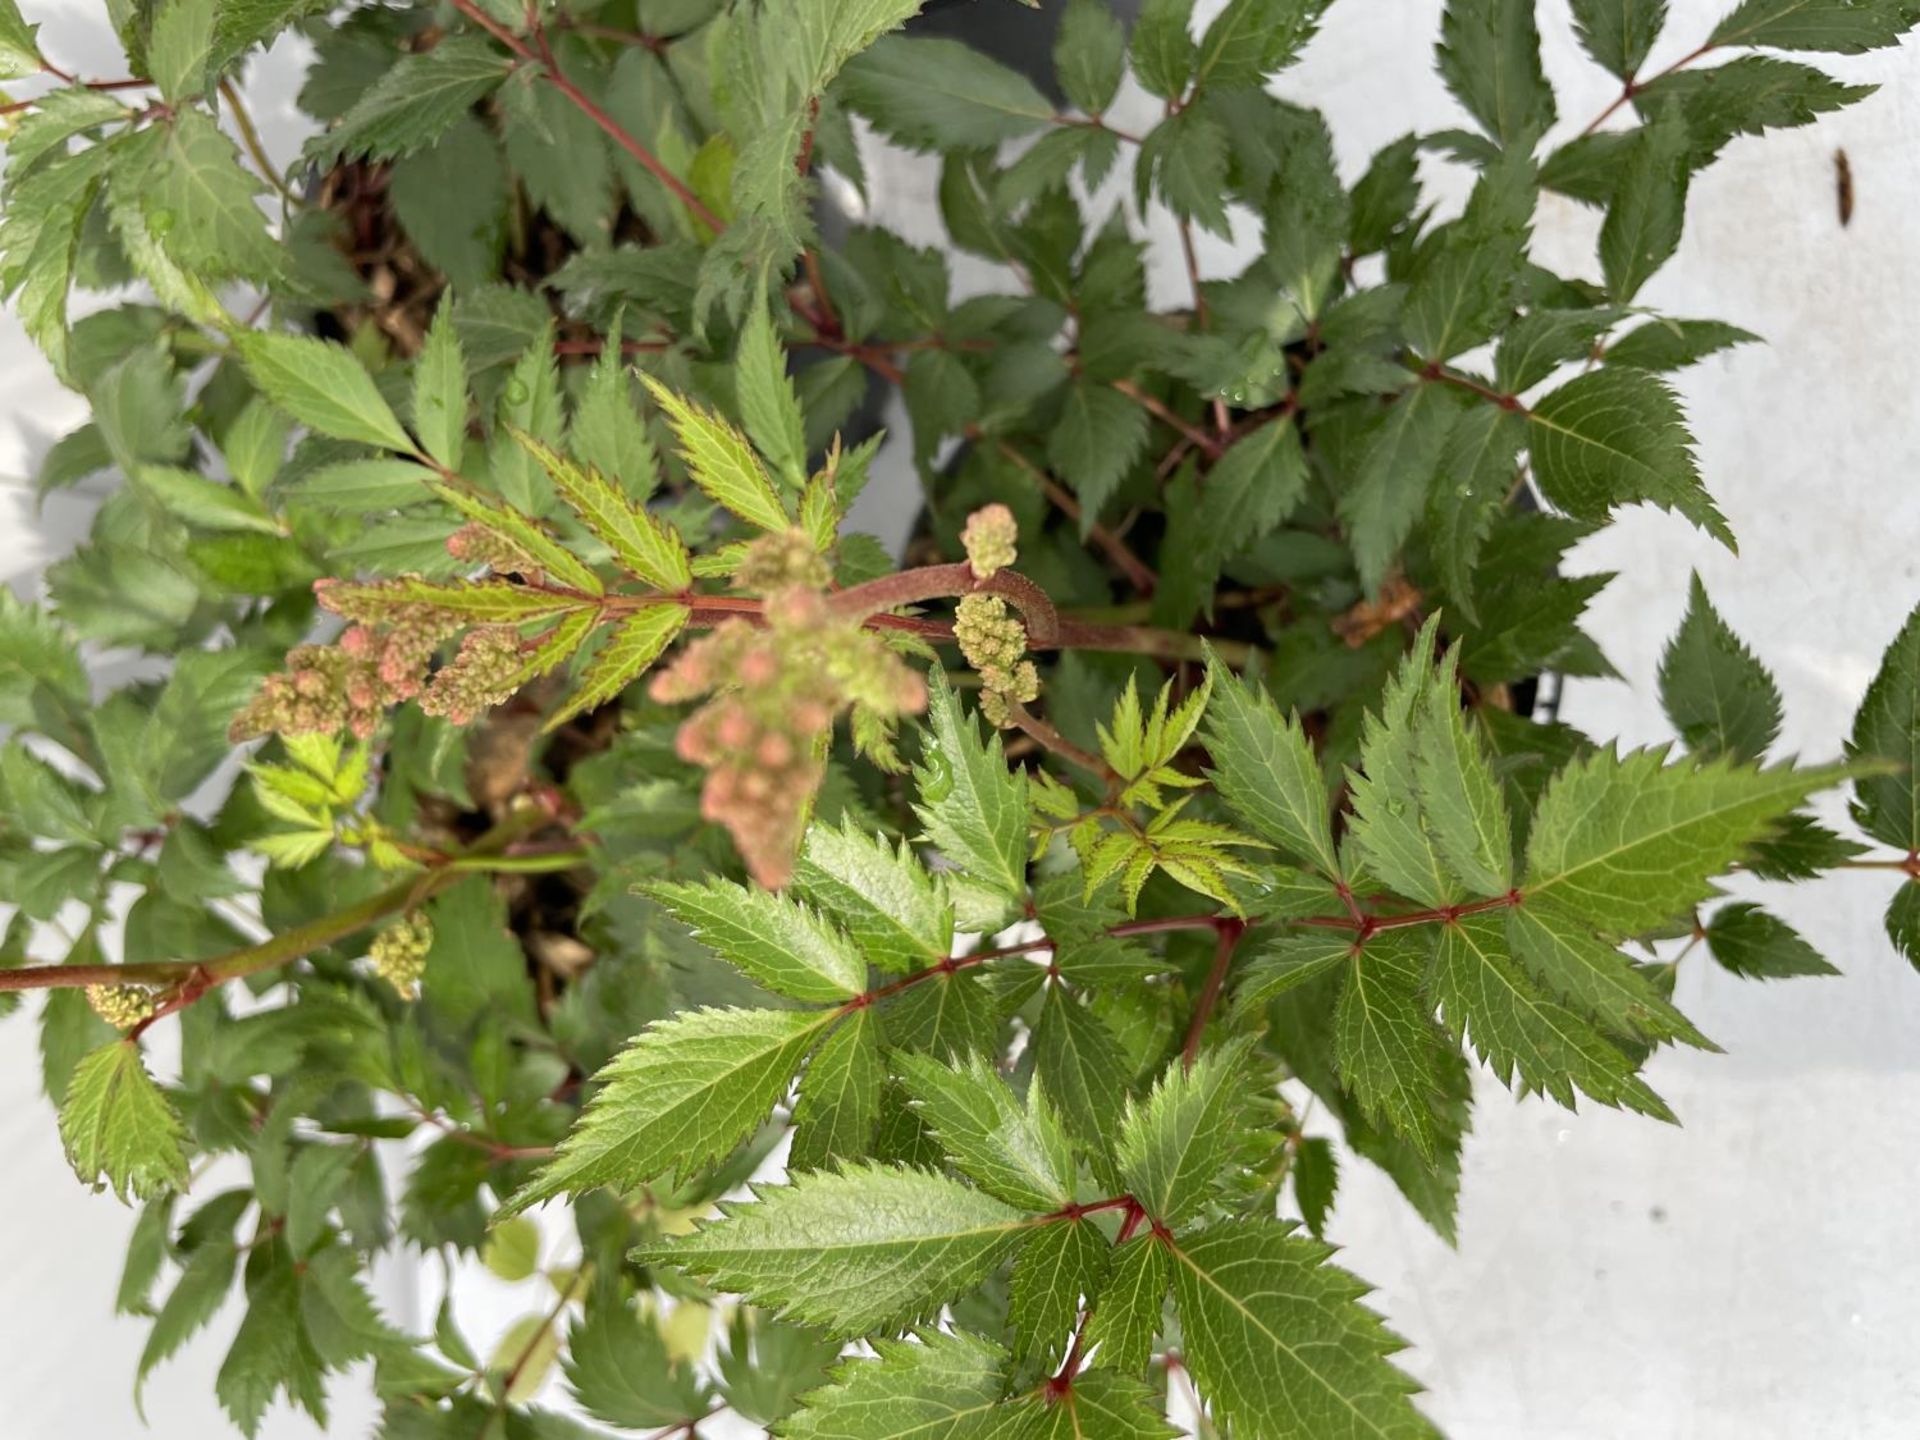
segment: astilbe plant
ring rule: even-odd
[[[1668,375],[1750,335],[1724,322],[1649,314],[1635,297],[1679,243],[1690,180],[1736,136],[1807,121],[1866,95],[1783,53],[1893,45],[1920,17],[1905,0],[1741,0],[1684,59],[1651,72],[1661,0],[1569,0],[1579,37],[1621,96],[1569,140],[1542,72],[1531,0],[1449,0],[1437,65],[1472,125],[1405,137],[1343,180],[1322,117],[1279,96],[1325,0],[1232,0],[1200,26],[1188,0],[1146,0],[1130,29],[1099,0],[1070,0],[1058,18],[1057,105],[1026,78],[952,41],[915,35],[911,0],[675,0],[334,8],[205,0],[110,8],[128,74],[75,77],[0,0],[0,74],[12,81],[0,272],[20,320],[93,415],[48,456],[42,487],[115,476],[89,541],[49,571],[41,605],[0,597],[0,884],[9,902],[0,999],[37,989],[46,1087],[79,1178],[140,1206],[116,1307],[154,1318],[140,1379],[243,1295],[215,1390],[246,1434],[278,1396],[324,1421],[327,1376],[370,1359],[387,1439],[698,1432],[725,1417],[790,1437],[1157,1436],[1182,1372],[1221,1431],[1256,1438],[1429,1434],[1362,1283],[1328,1261],[1340,1163],[1373,1163],[1450,1240],[1476,1063],[1513,1090],[1673,1117],[1642,1071],[1662,1045],[1713,1046],[1671,1001],[1683,962],[1773,979],[1832,969],[1772,912],[1716,888],[1731,870],[1787,883],[1850,865],[1891,871],[1893,944],[1920,963],[1920,611],[1891,644],[1839,764],[1768,762],[1782,717],[1774,682],[1696,586],[1660,678],[1680,746],[1624,753],[1530,710],[1540,676],[1607,673],[1580,615],[1607,577],[1563,574],[1560,556],[1623,505],[1654,503],[1726,540]],[[950,246],[1002,265],[1007,291],[954,300],[945,256],[872,226],[824,238],[818,176],[863,183],[853,118],[935,164]],[[396,1245],[552,1282],[490,1355],[471,1347],[452,1301],[425,1335],[383,1319],[360,1276]],[[844,526],[883,443],[862,420],[873,381],[901,387],[927,504],[908,569]],[[267,172],[235,78],[289,26],[314,42],[302,104],[322,127],[293,174]],[[1603,210],[1595,278],[1558,276],[1528,254],[1543,188]],[[1148,310],[1140,215],[1170,211],[1194,288],[1174,314]],[[103,646],[173,657],[170,673],[94,696],[83,656]],[[1200,274],[1192,231],[1259,236],[1237,274]],[[1425,199],[1423,160],[1476,173],[1450,219]],[[1812,818],[1809,797],[1847,783],[1862,842]],[[153,1025],[179,1027],[180,1064],[156,1079],[142,1049]],[[145,287],[75,320],[71,293]],[[1090,200],[1118,167],[1135,182],[1125,203]]]

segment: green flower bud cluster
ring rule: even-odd
[[[1039,677],[1033,661],[1024,659],[1027,649],[1027,633],[1023,622],[1011,612],[1005,601],[997,596],[976,593],[962,597],[957,606],[954,635],[965,659],[982,676],[981,712],[993,725],[1003,728],[1012,722],[1012,705],[1032,702],[1039,694]]]
[[[797,587],[809,590],[824,590],[833,577],[830,568],[805,531],[792,529],[785,532],[766,535],[750,543],[733,577],[734,586],[746,591],[767,594]]]
[[[102,984],[86,987],[86,997],[89,1005],[100,1019],[122,1031],[129,1030],[153,1016],[157,1009],[159,992],[146,986],[131,984]]]
[[[433,675],[420,698],[420,708],[429,715],[443,716],[455,724],[467,724],[480,714],[510,698],[524,678],[525,658],[518,636],[510,626],[488,626],[468,632],[455,659]]]
[[[434,935],[432,922],[424,911],[414,910],[377,932],[370,946],[369,955],[377,974],[389,982],[401,997],[409,1000],[417,998],[428,954],[432,946]]]
[[[1012,567],[1016,560],[1017,523],[1010,509],[1003,504],[994,503],[973,511],[960,537],[974,576],[980,580],[986,580],[999,570]]]

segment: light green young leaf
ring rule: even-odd
[[[801,1408],[774,1429],[781,1440],[874,1440],[878,1437],[913,1437],[917,1440],[962,1440],[975,1434],[1001,1399],[1007,1354],[993,1343],[964,1332],[927,1331],[913,1340],[880,1338],[873,1341],[874,1357],[848,1357],[834,1370],[831,1383],[802,1396]]]
[[[1706,924],[1706,945],[1714,960],[1731,973],[1750,979],[1777,979],[1841,973],[1792,928],[1752,902],[1733,902],[1717,908]],[[1914,958],[1913,946],[1905,947],[1909,958]],[[1910,881],[1901,893],[1916,889]]]
[[[1638,935],[1681,916],[1716,893],[1710,878],[1723,872],[1812,793],[1842,781],[1849,773],[1845,766],[1757,769],[1722,760],[1665,764],[1665,750],[1640,750],[1622,757],[1611,748],[1575,759],[1551,781],[1536,813],[1529,839],[1525,887],[1528,897],[1551,895],[1557,903],[1613,934]]]
[[[605,586],[593,570],[519,510],[446,482],[432,482],[430,487],[439,498],[471,522],[495,534],[547,571],[556,581],[594,597],[604,594]]]
[[[868,1155],[887,1077],[878,1046],[876,1013],[870,1005],[853,1012],[831,1033],[809,1063],[793,1113],[794,1131],[787,1163],[790,1173],[822,1169],[837,1161],[850,1162]]]
[[[572,693],[543,726],[543,732],[550,732],[577,715],[606,703],[626,689],[652,664],[683,628],[690,612],[685,605],[663,604],[641,607],[614,627],[579,678]]]
[[[951,902],[931,874],[903,844],[897,850],[877,834],[863,834],[849,815],[837,829],[818,822],[808,830],[793,881],[800,895],[821,907],[839,922],[871,964],[894,973],[926,968],[951,955],[955,921]]]
[[[1920,606],[1916,606],[1883,656],[1882,662],[1860,705],[1846,749],[1848,758],[1891,761],[1898,770],[1857,777],[1851,809],[1854,819],[1869,836],[1902,851],[1920,850]]]
[[[1439,71],[1450,92],[1475,118],[1490,137],[1504,147],[1528,147],[1552,125],[1556,115],[1554,97],[1541,66],[1534,0],[1448,0],[1442,19],[1442,37],[1436,51]]]
[[[530,436],[516,435],[518,442],[545,469],[557,493],[574,510],[588,530],[610,548],[618,565],[662,593],[678,594],[690,588],[692,576],[687,548],[680,535],[661,519],[631,503],[617,487],[598,471],[585,469]]]
[[[636,1250],[640,1263],[678,1265],[716,1287],[846,1337],[894,1329],[931,1315],[987,1277],[1035,1224],[1034,1218],[956,1180],[920,1170],[863,1164],[800,1177],[789,1185],[762,1187],[752,1203],[721,1203],[724,1217],[675,1242]]]
[[[703,1009],[687,1011],[649,1026],[595,1077],[599,1088],[549,1164],[507,1202],[502,1213],[511,1215],[562,1193],[576,1193],[602,1185],[623,1189],[682,1173],[728,1152],[759,1125],[788,1089],[801,1061],[832,1017],[832,1012]]]
[[[918,801],[914,808],[927,841],[964,872],[967,878],[1011,906],[1025,898],[1029,816],[1025,773],[1008,767],[998,734],[983,743],[975,719],[963,710],[959,696],[941,675],[934,676],[922,753],[914,774]]]
[[[517,624],[555,618],[571,612],[593,608],[590,599],[543,591],[504,580],[440,584],[408,576],[381,582],[341,582],[330,584],[325,592],[328,607],[351,619],[378,623],[397,606],[425,606],[440,615],[468,624]],[[647,607],[637,614],[676,607]]]
[[[1024,1106],[984,1058],[976,1054],[952,1067],[928,1055],[897,1051],[891,1060],[919,1114],[955,1167],[993,1195],[1013,1205],[1042,1212],[1061,1208],[1073,1200],[1075,1169],[1071,1143],[1042,1092],[1036,1088]]]
[[[1572,1010],[1543,995],[1512,961],[1501,915],[1482,912],[1442,926],[1429,979],[1430,990],[1454,1036],[1466,1038],[1503,1083],[1543,1093],[1572,1109],[1576,1088],[1600,1104],[1631,1109],[1661,1120],[1675,1121],[1666,1104],[1636,1075],[1637,1063]]]
[[[355,441],[410,454],[414,444],[358,359],[344,347],[318,338],[249,330],[235,337],[250,377],[267,398],[311,429],[337,439]]]
[[[832,1003],[851,998],[865,990],[867,963],[849,938],[807,906],[783,894],[716,878],[700,883],[666,883],[650,886],[645,891],[692,931],[693,936],[750,977],[773,991],[801,1001]]]
[[[749,315],[741,334],[735,368],[736,391],[747,434],[781,479],[794,490],[804,487],[807,477],[807,455],[802,412],[786,367],[786,353],[775,334],[765,299],[749,307]]]
[[[1444,1052],[1422,989],[1427,943],[1389,930],[1354,948],[1334,1016],[1335,1059],[1342,1086],[1354,1095],[1369,1119],[1408,1139],[1430,1163],[1442,1144],[1439,1110],[1444,1088]]]
[[[1623,81],[1635,79],[1666,19],[1667,0],[1571,0],[1576,30],[1583,46],[1595,61]]]
[[[1257,1220],[1215,1227],[1168,1245],[1183,1339],[1182,1356],[1216,1413],[1236,1432],[1275,1440],[1430,1440],[1436,1433],[1407,1398],[1419,1387],[1386,1359],[1404,1344],[1358,1302],[1368,1287],[1327,1261],[1332,1248],[1290,1233],[1291,1226],[1275,1220]]]
[[[1239,1158],[1250,1122],[1248,1102],[1253,1087],[1245,1063],[1247,1044],[1237,1042],[1202,1054],[1190,1068],[1178,1060],[1168,1066],[1144,1101],[1128,1100],[1115,1157],[1124,1186],[1153,1219],[1172,1228],[1197,1215]]]
[[[468,407],[468,376],[464,352],[453,319],[453,303],[450,291],[442,297],[415,365],[413,389],[413,425],[428,455],[450,470],[459,469],[466,443]]]
[[[984,149],[1029,133],[1051,121],[1054,108],[1026,77],[964,44],[950,39],[888,36],[845,65],[840,87],[850,103],[885,135],[913,148],[944,151]]]
[[[1658,676],[1663,709],[1689,750],[1704,757],[1723,753],[1739,760],[1758,761],[1777,738],[1782,720],[1782,700],[1772,676],[1712,607],[1697,573],[1692,577],[1688,610],[1683,623],[1663,653]]]
[[[1219,794],[1254,834],[1327,874],[1338,873],[1330,825],[1330,805],[1321,768],[1297,717],[1284,717],[1261,686],[1228,673],[1216,657],[1209,657],[1214,693],[1204,721],[1204,738],[1214,766],[1208,773]]]
[[[1613,1035],[1628,1041],[1679,1041],[1702,1049],[1717,1050],[1618,949],[1593,933],[1592,927],[1562,911],[1549,897],[1538,897],[1508,910],[1506,935],[1513,955],[1541,986],[1555,993]]]
[[[1606,367],[1580,376],[1546,395],[1528,413],[1530,451],[1536,480],[1548,500],[1577,519],[1605,520],[1616,506],[1647,501],[1679,513],[1734,550],[1733,538],[1725,520],[1701,484],[1684,418],[1672,390],[1653,374],[1630,367]]]
[[[37,25],[29,25],[20,13],[16,0],[0,0],[0,80],[12,80],[40,74],[44,63],[37,47]]]
[[[121,1038],[90,1052],[75,1069],[60,1107],[59,1130],[70,1162],[83,1182],[112,1192],[126,1203],[185,1188],[187,1177],[186,1133],[177,1111],[148,1073],[136,1042]]]
[[[791,527],[790,519],[759,460],[741,434],[721,418],[679,397],[649,375],[641,377],[657,404],[666,413],[680,443],[682,455],[696,484],[714,501],[759,529],[778,532]]]

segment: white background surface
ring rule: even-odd
[[[1890,888],[1884,876],[1850,875],[1768,897],[1843,969],[1843,979],[1745,985],[1690,959],[1678,999],[1727,1055],[1663,1054],[1649,1076],[1684,1120],[1684,1131],[1596,1109],[1575,1115],[1486,1086],[1467,1157],[1459,1250],[1443,1247],[1372,1172],[1349,1168],[1332,1233],[1412,1347],[1404,1363],[1431,1387],[1427,1410],[1459,1440],[1709,1440],[1775,1436],[1864,1440],[1920,1434],[1920,1261],[1911,1220],[1920,1128],[1920,980],[1892,953],[1878,921]],[[1706,479],[1741,540],[1737,561],[1669,515],[1634,513],[1576,554],[1578,567],[1622,572],[1594,608],[1598,634],[1626,680],[1573,686],[1563,713],[1591,733],[1645,743],[1665,738],[1652,682],[1661,645],[1682,614],[1688,569],[1699,567],[1720,610],[1774,667],[1788,704],[1783,751],[1832,756],[1881,650],[1920,593],[1920,433],[1913,255],[1920,251],[1920,53],[1911,48],[1820,64],[1889,89],[1813,127],[1735,143],[1694,186],[1685,247],[1642,297],[1674,314],[1731,319],[1771,341],[1709,362],[1682,378]],[[141,1434],[127,1392],[146,1324],[109,1315],[129,1213],[79,1190],[64,1165],[39,1083],[29,1022],[16,1018],[0,1035],[0,1440]],[[1341,0],[1285,92],[1329,111],[1349,179],[1375,148],[1410,130],[1462,123],[1430,68],[1437,0]],[[0,572],[20,589],[85,526],[86,495],[61,496],[38,515],[20,483],[46,445],[84,417],[7,316],[0,324]],[[148,1434],[170,1440],[231,1433],[210,1395],[231,1315],[155,1375],[147,1390]],[[26,0],[55,58],[89,76],[122,73],[97,8],[74,0]],[[1569,135],[1611,99],[1612,82],[1578,54],[1560,0],[1544,0],[1547,61]],[[297,149],[297,55],[285,48],[254,64],[247,91],[276,157]],[[888,156],[875,169],[882,219],[927,242],[938,236],[928,172]],[[1591,277],[1592,215],[1548,195],[1537,219],[1541,260]],[[1653,67],[1692,48],[1730,4],[1678,0]],[[335,1383],[336,1435],[366,1434],[370,1403],[354,1379]],[[1832,150],[1849,152],[1859,200],[1850,229],[1836,218]],[[1159,304],[1186,302],[1178,254],[1169,248],[1154,280]],[[307,1422],[275,1413],[269,1436],[312,1434]],[[1115,123],[1151,122],[1153,107],[1138,97]],[[1216,245],[1202,253],[1208,273],[1225,273],[1232,258]]]

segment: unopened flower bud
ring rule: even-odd
[[[832,577],[827,562],[804,531],[791,529],[784,532],[766,535],[750,543],[733,577],[736,588],[764,594],[796,587],[814,590],[824,589]]]
[[[369,957],[377,974],[389,982],[402,997],[410,1000],[418,997],[420,982],[434,937],[432,922],[423,910],[414,910],[382,929],[374,938],[369,948]]]
[[[152,1016],[157,1008],[157,992],[149,987],[130,984],[102,984],[86,987],[86,998],[89,1005],[102,1020],[120,1030],[130,1030]]]
[[[976,579],[985,580],[1001,569],[1011,567],[1017,558],[1017,521],[1005,504],[994,503],[978,509],[971,514],[961,534],[961,540],[971,569]]]

